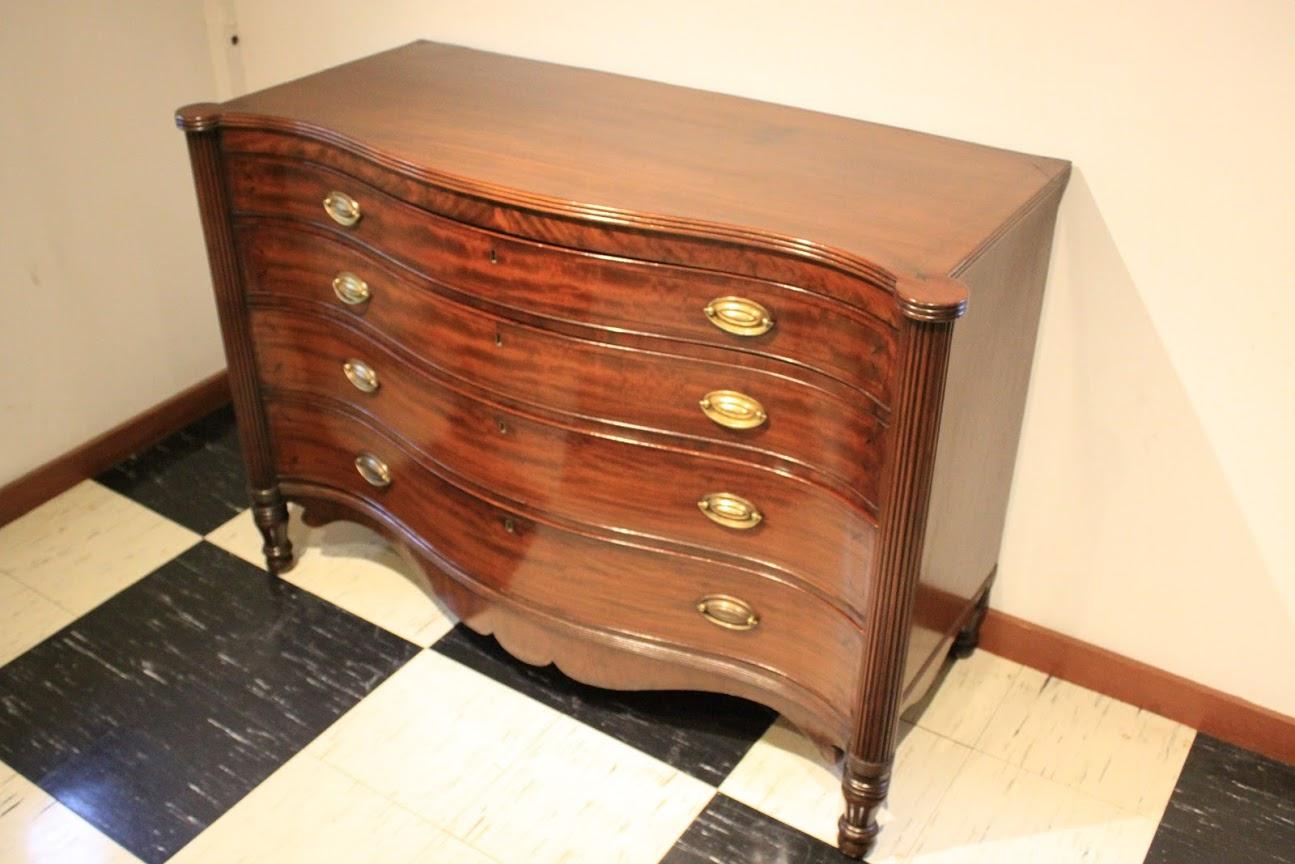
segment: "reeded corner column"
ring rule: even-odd
[[[220,105],[202,102],[179,109],[174,117],[177,125],[186,135],[228,368],[228,374],[240,441],[247,469],[254,520],[264,539],[263,551],[271,574],[285,572],[294,561],[287,531],[288,513],[276,480],[266,420],[259,395],[257,370],[249,332],[248,309],[234,242],[219,139]]]
[[[882,504],[879,520],[879,539],[866,603],[871,615],[860,673],[853,736],[845,756],[843,783],[846,810],[840,820],[838,844],[844,854],[861,859],[874,847],[879,830],[876,816],[888,793],[896,743],[903,674],[920,567],[953,325],[966,309],[967,289],[954,279],[940,278],[899,283],[895,300],[902,314],[894,402],[882,483]]]

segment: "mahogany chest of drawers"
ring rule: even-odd
[[[950,649],[970,650],[996,564],[1057,206],[1069,172],[1067,163],[723,95],[422,42],[219,105],[189,105],[176,115],[190,149],[254,507],[271,572],[290,567],[286,501],[298,501],[313,524],[341,518],[371,524],[419,563],[431,586],[464,621],[530,663],[553,663],[579,681],[616,688],[717,690],[765,702],[845,757],[841,849],[861,857],[876,838],[902,708],[922,697]]]

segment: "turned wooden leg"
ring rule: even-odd
[[[845,810],[838,824],[838,847],[845,856],[862,859],[874,848],[880,828],[877,819],[878,813],[887,796],[890,779],[890,766],[868,762],[847,754],[843,774],[843,790],[845,801]]]
[[[965,659],[971,655],[979,643],[981,626],[989,607],[989,595],[990,589],[987,585],[979,597],[968,621],[956,636],[950,649],[950,654],[957,659]]]
[[[290,570],[294,562],[292,548],[288,535],[288,511],[277,486],[266,489],[252,490],[254,522],[264,538],[263,553],[266,558],[267,568],[273,576]]]

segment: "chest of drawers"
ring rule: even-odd
[[[257,524],[272,573],[291,566],[286,501],[300,502],[308,522],[350,519],[376,527],[415,560],[435,591],[465,621],[529,663],[551,663],[584,682],[624,689],[707,689],[764,701],[845,758],[840,848],[861,857],[877,836],[876,814],[887,793],[900,711],[923,696],[948,652],[972,648],[997,559],[1057,206],[1069,172],[1067,163],[716,94],[421,42],[226,103],[186,106],[176,116],[189,144]]]

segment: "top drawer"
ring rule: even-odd
[[[329,226],[389,255],[441,283],[509,309],[568,322],[665,337],[750,352],[813,368],[864,391],[883,407],[890,407],[889,378],[895,350],[894,331],[886,324],[844,303],[779,283],[691,268],[601,255],[530,241],[468,226],[412,206],[347,175],[315,164],[241,154],[227,155],[233,207],[236,212],[288,216]]]

